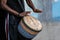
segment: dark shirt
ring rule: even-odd
[[[24,4],[24,0],[8,0],[7,3],[8,6],[13,9],[20,13],[21,12],[25,11]]]
[[[22,17],[18,17],[12,14],[9,14],[9,28],[10,40],[31,40],[24,37],[18,32],[18,27],[17,29],[20,19],[21,21]],[[8,0],[7,3],[8,6],[14,10],[20,13],[25,11],[24,4],[24,0]]]

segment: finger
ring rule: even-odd
[[[25,16],[27,14],[25,13],[21,13],[20,16]]]
[[[26,13],[31,13],[31,11],[26,11]]]
[[[20,16],[25,16],[22,14],[20,14]]]
[[[28,12],[26,12],[26,16],[29,15],[30,15],[30,11]]]
[[[42,12],[42,10],[36,10],[36,12]]]

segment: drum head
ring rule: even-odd
[[[33,38],[42,30],[42,26],[39,20],[31,16],[27,16],[23,17],[23,18],[20,22],[18,26],[18,32],[22,35],[27,38]]]
[[[28,27],[33,30],[36,31],[40,31],[42,29],[42,25],[40,21],[34,17],[30,16],[25,16],[23,19],[24,22],[27,26]]]

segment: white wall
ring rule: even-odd
[[[32,40],[60,40],[60,22],[47,22],[47,21],[46,22],[42,22],[43,28],[42,31],[40,33],[38,33],[38,35],[34,38]],[[45,10],[46,12],[43,13],[43,14],[37,14],[37,15],[36,14],[34,14],[34,12],[32,12],[33,14],[30,15],[35,16],[37,18],[39,17],[39,20],[41,20],[42,19],[43,21],[45,20],[48,19],[48,21],[51,21],[49,20],[52,16],[51,16],[51,9],[50,8],[52,7],[50,6],[51,4],[49,5],[49,9],[47,9],[48,11],[46,11],[46,9]],[[38,1],[38,0],[32,0],[36,8],[38,8],[38,9],[43,9],[43,7],[42,6],[43,4],[41,3],[42,2],[42,0],[40,0]],[[26,11],[33,11],[27,6],[27,4],[25,4],[25,7],[26,7]],[[46,3],[48,0],[44,0],[45,2],[42,3]],[[52,1],[49,0],[50,2]],[[48,4],[49,2],[47,3]],[[46,5],[48,7],[48,6]],[[45,13],[47,13],[45,14]],[[38,16],[38,15],[40,15]],[[40,3],[40,4],[39,3]]]
[[[53,23],[46,23],[48,24],[44,23],[47,25],[43,26],[43,30],[32,40],[60,40],[60,22],[55,22]],[[43,25],[44,25],[44,24],[43,23]]]

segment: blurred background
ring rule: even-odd
[[[60,40],[60,0],[32,0],[34,4],[34,6],[38,9],[43,10],[43,12],[39,14],[34,13],[32,10],[33,9],[30,9],[27,5],[25,1],[25,10],[28,11],[32,11],[30,15],[35,17],[40,20],[43,26],[43,28],[41,32],[39,33],[38,34],[35,38],[31,39],[34,40]]]

